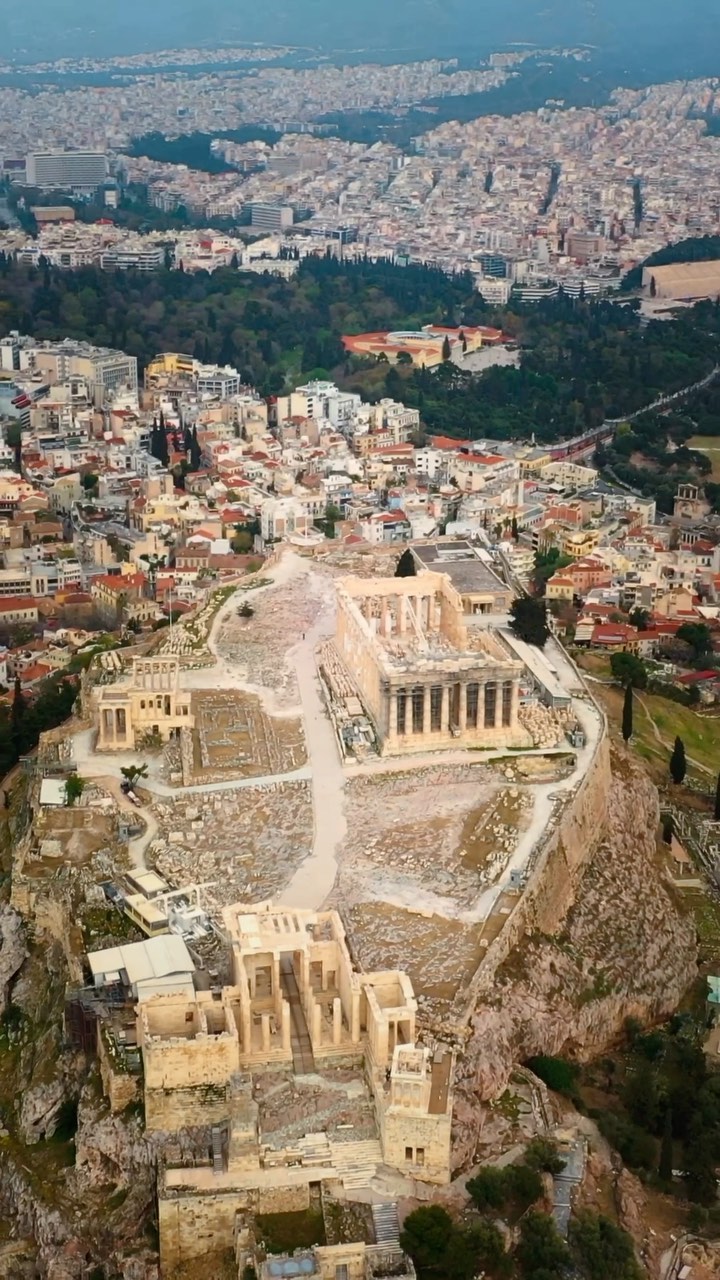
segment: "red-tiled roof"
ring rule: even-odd
[[[21,609],[38,608],[38,602],[33,596],[15,596],[11,597],[0,598],[0,613],[15,611]]]

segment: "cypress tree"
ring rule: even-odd
[[[400,556],[395,572],[395,577],[404,577],[415,576],[417,572],[415,562],[410,549],[406,548]]]
[[[625,742],[628,742],[633,733],[633,695],[632,684],[628,683],[625,690],[625,694],[622,717],[622,735]]]
[[[675,740],[673,751],[670,759],[669,768],[670,774],[673,781],[676,785],[680,785],[684,780],[687,770],[684,742],[678,735]]]
[[[24,721],[26,709],[26,701],[22,692],[22,687],[20,677],[16,675],[11,710],[11,738],[14,750],[18,758],[22,753],[24,742]]]
[[[448,362],[451,358],[451,344],[448,335],[446,334],[443,341],[442,348],[442,362]]]
[[[666,1112],[661,1144],[658,1170],[661,1180],[668,1182],[672,1181],[673,1153],[672,1110],[669,1106]]]
[[[190,456],[191,466],[194,471],[200,469],[202,458],[202,452],[198,441],[197,426],[193,425],[191,441],[191,449]]]

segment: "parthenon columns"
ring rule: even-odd
[[[429,733],[431,726],[431,688],[428,684],[424,689],[423,722],[423,733]]]
[[[467,725],[467,683],[461,682],[459,686],[459,701],[458,724],[460,732],[465,732]]]

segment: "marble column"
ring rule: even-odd
[[[496,685],[495,728],[500,730],[503,726],[503,682],[498,680]]]
[[[388,715],[388,735],[391,739],[396,737],[398,728],[397,721],[397,699],[398,697],[397,690],[391,687],[388,697],[389,698]]]
[[[465,733],[467,726],[467,685],[464,683],[460,683],[459,696],[459,728],[461,733]]]
[[[283,1050],[286,1054],[291,1052],[291,1014],[289,1002],[283,1001],[281,1010],[282,1044]]]
[[[431,686],[425,686],[424,691],[423,726],[422,732],[426,734],[430,732],[431,728]]]
[[[518,724],[519,705],[520,691],[519,681],[513,681],[512,690],[511,717],[511,724],[513,728]]]
[[[445,684],[442,689],[441,713],[440,726],[441,732],[449,732],[450,728],[450,687]]]

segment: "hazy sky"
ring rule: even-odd
[[[720,75],[720,0],[0,0],[0,24],[3,49],[22,50],[24,61],[39,56],[92,53],[106,55],[199,43],[210,45],[227,41],[259,41],[322,46],[332,49],[400,49],[447,52],[492,47],[514,41],[549,43],[584,41],[626,51],[631,60],[659,51],[716,50]]]

